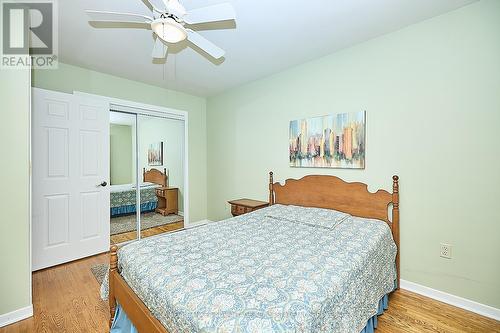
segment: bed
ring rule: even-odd
[[[287,180],[284,185],[274,182],[271,172],[269,187],[269,207],[248,214],[180,232],[134,242],[121,248],[111,246],[109,278],[109,298],[111,321],[114,331],[121,332],[120,327],[134,325],[139,332],[292,332],[372,332],[379,314],[387,307],[388,294],[399,286],[399,193],[398,176],[393,176],[393,193],[381,190],[371,194],[363,183],[348,183],[334,176],[307,176],[298,180]]]
[[[139,184],[140,188],[140,212],[150,212],[156,209],[158,200],[155,191],[155,189],[161,186],[166,186],[168,182],[168,177],[166,169],[162,172],[156,169],[152,169],[147,171],[144,167],[143,172],[143,181]],[[136,184],[122,184],[118,185],[110,185],[110,216],[114,217],[136,213]]]

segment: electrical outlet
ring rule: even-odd
[[[448,259],[452,259],[452,245],[448,244],[441,243],[440,246],[440,257]]]

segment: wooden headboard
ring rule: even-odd
[[[143,168],[143,182],[149,182],[161,185],[162,186],[168,186],[168,176],[166,168],[164,168],[164,172],[162,174],[162,172],[158,170],[153,168],[148,171],[147,172],[145,168]]]
[[[367,184],[356,182],[349,183],[335,176],[321,175],[309,175],[297,180],[295,179],[287,179],[284,185],[273,181],[273,172],[269,172],[269,204],[295,205],[300,206],[332,209],[350,214],[354,216],[381,220],[386,222],[391,229],[394,241],[397,246],[396,265],[397,269],[398,289],[400,282],[400,255],[399,232],[399,176],[393,176],[393,189],[392,194],[384,190],[379,190],[374,193],[369,192]],[[389,218],[389,213],[388,208],[392,203],[392,219]]]

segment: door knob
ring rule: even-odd
[[[98,186],[102,186],[103,187],[107,186],[107,182],[105,181],[101,182],[103,183],[98,184]]]

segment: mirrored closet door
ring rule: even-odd
[[[184,121],[175,119],[143,115],[138,115],[138,160],[142,173],[143,186],[140,191],[141,203],[140,215],[141,227],[141,238],[147,237],[183,228],[184,224],[183,215],[184,171]]]
[[[183,120],[140,113],[110,111],[110,206],[111,244],[122,243],[177,230],[184,228],[184,188],[185,176],[184,172],[185,156],[185,125]]]
[[[123,112],[111,111],[110,114],[110,226],[110,236],[111,244],[115,244],[137,239],[138,235],[137,202],[138,192],[137,194],[136,143],[137,115]]]

